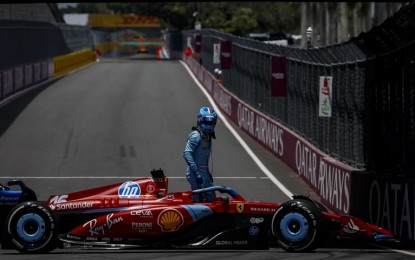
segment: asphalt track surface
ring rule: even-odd
[[[0,107],[0,183],[13,179],[21,179],[37,193],[39,200],[46,200],[50,194],[61,194],[142,177],[148,177],[152,169],[162,169],[169,178],[169,191],[182,191],[190,189],[184,175],[186,166],[182,154],[186,139],[196,121],[197,112],[201,106],[210,106],[209,101],[180,61],[162,61],[138,57],[103,59],[29,92]],[[57,249],[47,255],[22,255],[13,250],[0,250],[0,259],[202,259],[336,259],[415,259],[415,250],[406,248],[399,250],[342,241],[329,241],[325,246],[310,254],[288,253],[279,248],[273,247],[268,250],[241,251],[227,250],[216,251],[150,250],[115,250]],[[214,142],[210,167],[217,185],[227,185],[238,191],[245,199],[281,202],[289,199],[260,169],[220,119],[216,128],[217,138]],[[304,194],[318,200],[317,195],[287,166],[231,123],[234,129],[248,145],[269,171],[293,194]]]

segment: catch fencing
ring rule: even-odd
[[[182,31],[180,41],[182,45],[181,52],[189,45],[196,51],[193,56],[212,74],[222,66],[214,60],[214,45],[227,41],[231,41],[231,66],[227,69],[222,69],[221,79],[223,86],[248,104],[299,134],[319,149],[335,159],[367,172],[400,176],[415,177],[415,114],[415,88],[414,84],[415,52],[415,3],[402,8],[392,17],[370,31],[341,44],[318,48],[302,49],[295,47],[273,45],[209,29]],[[272,56],[286,57],[286,95],[280,96],[272,95]],[[331,117],[322,117],[319,113],[319,107],[322,77],[332,77],[331,104]],[[177,33],[169,35],[168,39],[177,39]],[[173,56],[179,56],[176,49]]]

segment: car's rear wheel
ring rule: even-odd
[[[24,202],[16,206],[9,214],[6,220],[7,237],[11,242],[13,244],[14,248],[23,253],[46,253],[56,248],[57,246],[57,220],[52,210],[42,202],[32,201]]]
[[[271,224],[271,229],[273,237],[275,238],[278,245],[285,250],[291,252],[308,252],[313,250],[320,246],[324,238],[325,231],[323,215],[321,211],[313,202],[305,200],[290,200],[281,205],[274,214]]]

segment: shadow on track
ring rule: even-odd
[[[8,101],[3,101],[3,103],[0,103],[0,138],[12,124],[21,112],[25,110],[26,108],[32,101],[36,96],[48,87],[53,84],[61,78],[57,78],[48,81],[44,83],[40,83],[41,85],[34,87],[26,92],[21,94],[17,94],[17,96]]]

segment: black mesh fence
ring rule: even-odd
[[[223,41],[232,41],[232,64],[230,69],[222,70],[222,82],[225,87],[250,105],[301,135],[321,150],[340,161],[364,170],[384,174],[414,176],[415,118],[414,112],[415,108],[414,72],[415,66],[415,19],[414,4],[410,4],[402,9],[378,27],[347,42],[336,45],[312,49],[302,49],[294,47],[273,45],[208,29],[183,31],[181,42],[183,50],[189,42],[195,47],[195,35],[201,35],[201,51],[195,56],[205,68],[213,74],[218,65],[213,62],[213,46]],[[271,96],[271,56],[283,56],[287,58],[287,96]],[[320,117],[319,112],[320,76],[332,76],[332,117]]]
[[[354,41],[363,50],[367,57],[366,92],[366,102],[365,127],[366,133],[365,137],[367,150],[366,156],[367,168],[376,172],[415,177],[415,73],[415,4],[411,4],[403,8],[392,17],[369,32],[361,34]]]
[[[310,50],[274,45],[226,34],[211,30],[183,31],[183,41],[186,45],[189,37],[194,45],[194,34],[202,34],[202,44],[200,56],[203,66],[213,74],[218,65],[213,63],[213,44],[226,40],[232,42],[232,64],[230,69],[222,71],[223,85],[229,90],[249,104],[279,122],[287,126],[307,139],[323,151],[340,160],[358,167],[365,167],[363,144],[363,124],[365,73],[365,55],[352,43],[345,44]],[[271,96],[271,56],[287,56],[287,96],[279,97]],[[320,76],[333,76],[333,99],[332,116],[328,118],[319,117],[318,109],[319,103],[319,84]]]

